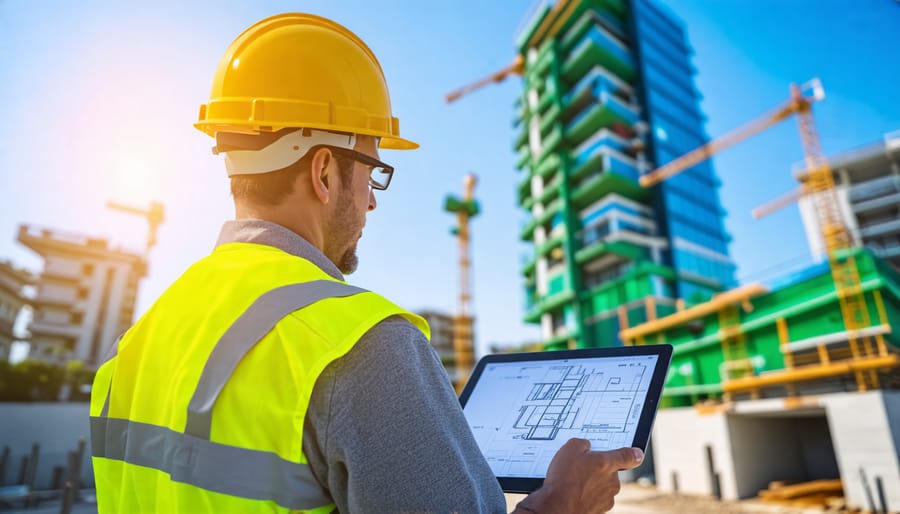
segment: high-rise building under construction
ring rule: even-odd
[[[640,173],[670,161],[708,141],[690,60],[692,51],[680,22],[651,0],[560,0],[554,4],[542,3],[525,21],[515,43],[523,60],[523,94],[515,101],[517,167],[521,173],[517,201],[530,215],[521,233],[522,240],[533,243],[533,252],[525,258],[526,321],[540,324],[547,349],[617,345],[619,330],[675,311],[681,301],[694,304],[735,285],[735,267],[728,254],[729,236],[723,226],[724,213],[718,197],[719,182],[710,163],[704,162],[649,190],[637,185]]]
[[[92,369],[98,367],[112,344],[133,322],[139,280],[147,274],[147,262],[139,252],[113,247],[107,240],[29,225],[20,225],[17,237],[19,242],[36,252],[44,259],[43,270],[35,280],[35,295],[30,301],[34,312],[28,327],[31,348],[28,358],[50,362],[63,362],[76,358]]]

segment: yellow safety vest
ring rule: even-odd
[[[118,342],[116,354],[101,366],[95,378],[90,407],[92,451],[99,511],[103,513],[159,512],[173,514],[191,512],[331,512],[334,503],[313,476],[302,448],[303,426],[314,384],[326,365],[346,354],[373,325],[392,315],[402,315],[429,337],[428,323],[378,295],[333,279],[312,263],[270,246],[229,242],[187,270]]]

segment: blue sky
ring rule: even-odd
[[[41,259],[14,241],[18,223],[26,223],[106,237],[127,247],[141,248],[146,234],[145,221],[105,209],[108,198],[144,205],[154,198],[165,202],[167,218],[151,256],[150,277],[143,282],[138,307],[140,313],[191,263],[211,250],[222,221],[233,216],[222,162],[210,153],[211,140],[191,126],[200,104],[206,101],[215,66],[230,41],[243,29],[264,16],[294,9],[331,17],[359,34],[372,48],[384,67],[402,134],[422,144],[417,152],[381,152],[397,169],[390,190],[378,193],[379,208],[371,214],[360,248],[360,270],[349,280],[380,292],[408,308],[455,309],[457,292],[456,243],[448,233],[454,219],[441,210],[444,195],[461,193],[463,175],[472,171],[480,177],[476,194],[484,211],[473,223],[473,290],[479,342],[517,342],[538,337],[537,327],[522,324],[524,298],[519,268],[524,247],[517,237],[525,216],[515,205],[515,186],[522,178],[514,169],[512,106],[521,86],[517,77],[486,88],[451,105],[443,104],[443,94],[505,66],[514,58],[513,35],[532,0],[430,2],[341,0],[321,1],[160,1],[139,4],[94,0],[80,2],[0,0],[0,102],[0,166],[4,194],[0,209],[0,257],[37,271]],[[890,0],[660,0],[687,25],[709,135],[718,135],[775,107],[787,97],[788,83],[820,76],[829,97],[814,108],[825,151],[835,153],[879,140],[885,132],[900,129],[900,104],[897,100],[900,66],[891,56],[900,45],[900,3]],[[749,210],[795,187],[789,168],[803,157],[796,125],[791,120],[714,158],[723,185],[721,193],[740,279],[765,279],[810,259],[796,206],[757,222]]]

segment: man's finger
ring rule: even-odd
[[[580,453],[584,453],[590,451],[591,445],[590,441],[586,439],[578,438],[571,438],[560,448],[560,452],[566,451],[567,452]]]
[[[593,452],[608,465],[611,469],[622,470],[631,469],[638,466],[643,461],[643,452],[637,448],[618,448],[620,449],[598,452]]]

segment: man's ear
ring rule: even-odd
[[[330,177],[328,173],[329,167],[333,159],[331,151],[326,148],[320,148],[315,153],[311,161],[310,177],[312,190],[320,201],[324,204],[328,204],[330,197],[329,182]]]

